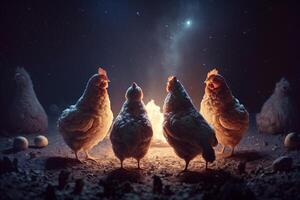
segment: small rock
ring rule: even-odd
[[[44,196],[45,194],[45,200],[56,200],[57,198],[56,199],[55,189],[53,185],[49,184],[48,185],[47,187]]]
[[[162,191],[163,185],[161,180],[159,176],[154,175],[153,178],[153,193],[158,193],[158,194],[162,193]]]
[[[239,199],[250,200],[255,199],[255,195],[254,194],[245,184],[241,182],[236,182],[230,181],[228,182],[227,182],[221,187],[219,192],[216,195],[215,193],[216,197],[218,194],[218,198],[215,199],[218,199],[224,200],[231,199]]]
[[[14,159],[13,163],[6,155],[5,157],[3,157],[0,161],[0,174],[4,174],[3,173],[16,171],[18,163],[17,159]]]
[[[276,144],[272,147],[272,151],[277,151],[275,150],[279,149],[279,146]]]
[[[70,171],[62,170],[59,175],[58,180],[58,185],[59,189],[63,189],[67,184],[69,179],[69,177],[71,173]]]
[[[35,152],[31,152],[29,153],[30,159],[36,158],[37,157],[37,153]]]
[[[75,187],[73,193],[78,195],[79,194],[82,192],[85,184],[83,179],[76,179],[75,182]]]
[[[244,173],[245,171],[246,166],[246,162],[244,161],[240,161],[237,165],[237,169],[240,174]]]
[[[173,194],[172,189],[171,191],[170,185],[166,185],[164,189],[164,193],[165,195],[169,195],[169,196]]]
[[[296,133],[292,132],[294,133],[289,133],[285,138],[284,143],[285,147],[289,149],[290,150],[299,149],[300,147],[300,135]]]
[[[36,136],[34,139],[35,146],[40,148],[45,147],[48,145],[48,141],[47,137],[46,137],[42,135],[38,135],[40,136]]]
[[[282,156],[278,158],[273,162],[272,166],[274,171],[287,171],[291,169],[292,168],[293,160],[291,157],[286,156]]]
[[[18,151],[24,150],[27,149],[29,144],[28,141],[25,137],[19,136],[17,137],[15,137],[13,143],[13,148]]]
[[[133,191],[133,187],[131,186],[130,182],[126,181],[121,187],[122,193],[129,193]]]

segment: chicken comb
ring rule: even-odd
[[[207,77],[208,78],[213,75],[218,75],[219,73],[217,69],[215,67],[214,69],[208,72]]]
[[[168,79],[168,81],[170,81],[174,79],[176,80],[178,79],[174,76],[169,76]]]
[[[101,75],[107,76],[107,74],[105,70],[103,68],[99,67],[98,70],[98,74]]]

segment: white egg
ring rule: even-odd
[[[47,137],[46,137],[42,135],[38,135],[40,136],[36,136],[34,139],[34,142],[35,146],[40,148],[45,147],[48,145],[48,141]]]
[[[15,137],[13,143],[13,147],[15,150],[19,150],[18,151],[27,149],[29,145],[28,141],[25,137],[19,136],[17,137]]]

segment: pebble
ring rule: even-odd
[[[289,133],[285,138],[284,142],[284,146],[290,150],[297,149],[299,149],[300,147],[300,135],[294,132],[293,133]]]
[[[4,174],[3,173],[16,171],[18,166],[18,160],[16,158],[12,161],[6,156],[5,156],[1,159],[0,160],[0,174]]]
[[[241,174],[245,172],[246,164],[246,162],[244,161],[240,161],[237,166],[238,172]]]
[[[158,194],[162,193],[162,191],[163,185],[161,180],[159,176],[155,175],[153,177],[153,193],[158,193]]]
[[[20,150],[25,150],[27,149],[29,145],[28,141],[25,137],[21,136],[17,136],[19,137],[15,137],[13,143],[13,147],[15,150],[22,151]]]
[[[45,195],[45,200],[56,200],[57,198],[55,193],[55,189],[53,185],[52,184],[48,184],[48,185],[45,192],[44,197]]]
[[[81,179],[76,179],[75,181],[75,185],[73,193],[78,195],[79,194],[82,192],[85,184],[84,180],[80,178]]]
[[[42,135],[38,135],[40,136],[36,136],[34,139],[34,142],[35,146],[40,148],[45,147],[48,145],[48,141],[47,137],[46,137]]]
[[[58,179],[58,183],[59,189],[63,189],[67,184],[69,179],[69,177],[71,173],[70,171],[62,170],[59,175]]]
[[[31,152],[29,153],[30,159],[36,158],[37,157],[37,153],[35,152]]]
[[[273,162],[272,166],[274,171],[287,171],[291,169],[293,164],[293,159],[290,157],[286,156],[282,156],[278,158]]]

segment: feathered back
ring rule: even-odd
[[[165,100],[164,105],[164,109],[163,107],[164,112],[174,111],[185,110],[191,108],[195,108],[190,97],[183,86],[180,82],[176,77],[169,77],[167,85],[167,88],[168,94]]]

